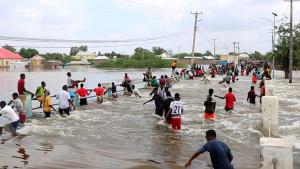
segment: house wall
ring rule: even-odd
[[[9,66],[11,62],[16,62],[21,60],[15,59],[0,59],[0,67],[9,67]]]

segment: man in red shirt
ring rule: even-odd
[[[229,91],[227,94],[226,93],[224,97],[222,97],[215,95],[215,97],[217,97],[221,99],[226,99],[225,110],[228,111],[233,110],[234,108],[234,102],[236,101],[236,97],[235,96],[232,92],[232,88],[230,86]]]
[[[91,92],[91,90],[89,94],[88,91],[88,90],[84,88],[84,84],[82,83],[80,86],[80,90],[79,88],[76,92],[80,97],[80,105],[87,105],[87,100],[86,96],[88,96]]]
[[[20,78],[18,82],[17,87],[19,95],[23,95],[27,93],[33,94],[32,93],[25,89],[25,74],[21,73],[23,74],[20,74]],[[33,95],[32,96],[33,98]]]
[[[106,91],[106,89],[100,86],[102,85],[99,83],[97,88],[96,88],[93,90],[96,94],[97,98],[97,102],[99,103],[103,103],[103,96]]]

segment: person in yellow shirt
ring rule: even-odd
[[[45,115],[45,118],[49,118],[51,113],[51,108],[55,111],[56,111],[54,107],[52,105],[52,99],[50,95],[50,92],[49,91],[45,91],[45,96],[44,96],[45,98],[43,102],[43,111]]]
[[[174,61],[173,61],[171,65],[172,71],[172,75],[176,74],[175,73],[176,67],[177,62],[176,64],[176,60]]]

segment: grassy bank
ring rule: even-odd
[[[155,58],[140,60],[142,59],[126,58],[121,58],[114,60],[110,60],[96,65],[97,68],[145,68],[149,67],[156,68],[169,68],[171,64],[172,61],[168,60],[164,60],[160,58]]]

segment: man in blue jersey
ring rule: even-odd
[[[216,139],[216,132],[213,130],[208,130],[207,132],[206,130],[206,135],[207,143],[195,153],[192,156],[189,160],[185,165],[185,167],[190,167],[193,160],[206,151],[210,153],[210,156],[212,164],[214,169],[233,169],[231,162],[233,159],[233,157],[230,150],[227,145],[223,142]]]

